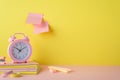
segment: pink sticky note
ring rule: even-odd
[[[42,15],[41,14],[37,14],[29,13],[27,17],[26,23],[33,24],[41,24],[42,20]]]
[[[34,32],[33,30],[34,34],[44,33],[42,32],[48,32],[49,31],[48,22],[43,22],[40,24],[33,24],[34,28]]]

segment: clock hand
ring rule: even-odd
[[[26,48],[27,47],[25,47],[20,50],[20,51]]]
[[[18,54],[19,52],[20,54],[21,50],[15,47],[13,47],[19,51]]]
[[[21,50],[15,47],[13,48],[17,49],[19,51]]]
[[[21,49],[20,48],[19,53],[24,49],[27,47],[25,47]]]

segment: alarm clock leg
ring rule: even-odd
[[[16,63],[18,62],[12,61],[12,63]]]
[[[21,62],[16,62],[12,61],[12,63],[27,63],[27,61]]]

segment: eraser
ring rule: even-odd
[[[66,73],[71,72],[73,70],[66,68],[53,66],[48,66],[49,70],[53,71],[51,70],[55,71],[54,70]]]
[[[52,73],[56,73],[58,71],[56,70],[50,69],[48,70]]]
[[[6,60],[5,62],[6,57],[4,57],[0,56],[0,64],[6,64]]]

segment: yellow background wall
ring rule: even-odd
[[[31,44],[33,48],[33,53],[30,59],[38,61],[42,64],[59,64],[80,65],[120,65],[120,1],[118,0],[0,0],[0,56],[6,56],[8,61],[10,59],[7,54],[8,40],[9,36],[16,32],[22,32],[29,36]],[[31,12],[33,13],[44,14],[44,19],[49,22],[49,23],[51,30],[49,33],[40,34],[38,35],[33,34],[33,26],[25,23],[27,15]]]

